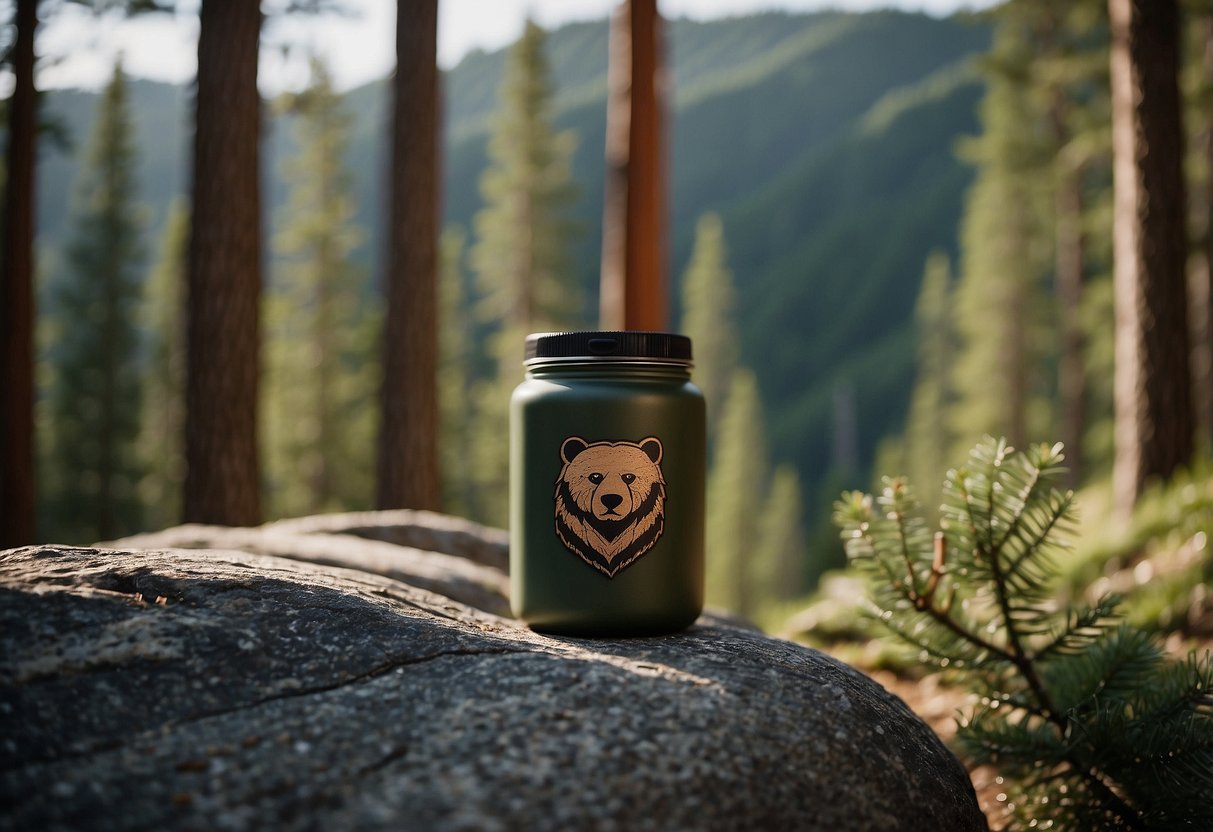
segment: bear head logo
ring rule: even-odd
[[[560,457],[564,464],[556,484],[555,501],[555,524],[557,536],[567,548],[608,577],[612,577],[652,548],[664,531],[665,484],[660,466],[663,452],[662,443],[655,437],[648,437],[638,442],[590,442],[580,437],[570,436],[561,444]]]

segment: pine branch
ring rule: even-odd
[[[1072,526],[1073,493],[1054,490],[1048,482],[1063,469],[1060,444],[1015,452],[1004,441],[987,438],[972,450],[967,466],[949,471],[941,511],[942,532],[929,536],[907,482],[887,479],[876,512],[870,495],[845,494],[835,513],[853,562],[877,579],[872,599],[886,627],[936,665],[964,669],[975,691],[985,689],[984,707],[962,724],[957,739],[974,762],[994,762],[1017,777],[1034,820],[1053,819],[1076,828],[1127,829],[1166,828],[1204,818],[1209,809],[1191,797],[1213,788],[1213,658],[1171,664],[1151,636],[1116,622],[1116,596],[1103,596],[1090,609],[1057,609],[1051,595],[1057,568],[1048,555]]]
[[[1074,654],[1104,635],[1109,627],[1116,622],[1114,615],[1116,607],[1120,601],[1119,596],[1112,594],[1104,594],[1093,607],[1067,611],[1065,624],[1043,645],[1030,657],[1038,663],[1047,662],[1054,654],[1066,656]]]
[[[946,544],[941,536],[934,538],[931,570],[924,589],[919,592],[906,518],[913,505],[909,490],[898,480],[887,480],[882,500],[893,509],[883,518],[877,518],[872,509],[872,497],[856,492],[845,493],[836,505],[835,522],[841,526],[848,556],[865,569],[882,574],[898,600],[904,599],[915,610],[942,627],[955,639],[975,649],[976,653],[965,656],[962,661],[980,665],[989,657],[1008,662],[1010,657],[1005,650],[953,618],[952,595],[942,606],[935,603],[945,568]],[[913,646],[929,654],[946,658],[956,650],[956,642],[941,646],[914,635],[910,628],[893,623],[896,603],[878,604],[881,619],[894,633]],[[895,556],[905,564],[908,576],[904,578],[890,564]],[[894,533],[889,537],[887,523],[892,523]]]

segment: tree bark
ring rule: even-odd
[[[377,503],[380,509],[406,508],[438,509],[441,497],[437,434],[437,255],[440,162],[438,140],[437,0],[399,0],[397,7],[397,66],[392,85],[394,99],[391,124],[387,247],[383,283],[388,300],[385,320]]]
[[[261,101],[257,87],[258,52],[262,17],[258,0],[203,0],[200,13],[191,231],[188,262],[186,465],[184,509],[185,521],[227,525],[254,525],[261,521],[257,425],[262,267],[259,143],[261,131]]]
[[[1166,478],[1192,457],[1193,427],[1185,269],[1186,252],[1185,193],[1182,173],[1183,137],[1177,75],[1180,44],[1178,0],[1110,0],[1114,178],[1114,273],[1116,328],[1114,501],[1116,509],[1126,518],[1150,477]]]
[[[14,87],[9,103],[8,145],[6,154],[7,174],[4,201],[0,307],[0,438],[0,549],[31,543],[35,534],[35,495],[33,403],[34,329],[34,189],[36,109],[34,38],[37,21],[37,0],[16,0],[16,39],[12,52]]]
[[[668,293],[665,265],[665,171],[663,117],[663,74],[661,56],[661,21],[654,0],[623,0],[611,21],[606,150],[606,173],[600,306],[601,326],[605,329],[663,330],[668,327]]]
[[[1206,170],[1203,186],[1195,195],[1193,213],[1198,236],[1193,267],[1189,275],[1191,333],[1193,338],[1192,351],[1193,394],[1197,436],[1206,448],[1213,449],[1213,116],[1205,115],[1206,124],[1202,125],[1199,150],[1204,159]],[[1206,86],[1213,85],[1213,15],[1206,15],[1201,21],[1202,61],[1202,80]]]

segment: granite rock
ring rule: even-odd
[[[453,535],[443,535],[442,531],[402,522],[398,511],[317,516],[277,522],[254,528],[238,528],[197,524],[188,524],[98,545],[110,548],[165,549],[223,549],[295,559],[325,565],[350,568],[394,578],[414,586],[427,589],[487,612],[509,615],[508,586],[505,561],[487,564],[467,556],[476,549],[469,541],[480,538],[489,549],[498,531],[462,521],[468,527]],[[397,515],[393,520],[376,524],[366,519],[352,529],[340,521],[352,517],[379,517]],[[402,543],[406,540],[424,541],[432,548],[424,549]],[[383,535],[366,537],[355,533],[377,528]],[[408,512],[411,521],[418,515],[442,516],[427,512]]]
[[[707,617],[683,633],[659,638],[596,640],[545,637],[501,617],[391,577],[303,560],[230,551],[29,547],[0,554],[0,827],[16,829],[407,829],[502,830],[639,829],[977,830],[986,828],[965,771],[933,733],[896,698],[862,674],[821,653]]]

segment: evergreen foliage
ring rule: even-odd
[[[929,256],[924,268],[923,282],[915,312],[917,355],[916,375],[904,436],[897,464],[913,482],[932,482],[942,479],[954,437],[948,422],[948,413],[952,403],[951,382],[956,344],[956,328],[952,306],[952,278],[947,254],[937,250]]]
[[[1106,206],[1110,193],[1108,122],[1106,1],[1082,0],[1060,5],[1042,0],[1015,0],[989,12],[995,23],[994,45],[981,61],[988,88],[981,106],[982,132],[962,144],[962,154],[978,169],[962,220],[961,276],[955,298],[960,349],[951,381],[958,401],[948,418],[958,453],[983,432],[1007,435],[1014,443],[1055,431],[1069,446],[1068,483],[1075,486],[1087,472],[1087,427],[1100,415],[1099,377],[1086,371],[1090,341],[1108,328],[1104,319],[1089,327],[1083,316],[1091,281],[1106,278],[1110,250]]]
[[[477,383],[472,391],[478,428],[473,433],[472,468],[475,473],[474,517],[485,522],[504,525],[507,505],[508,443],[504,434],[510,393],[522,377],[521,363],[524,339],[528,332],[575,328],[584,306],[574,274],[570,248],[577,229],[569,218],[569,207],[578,193],[570,176],[570,160],[576,143],[573,134],[554,130],[552,108],[553,86],[545,52],[546,32],[529,19],[520,40],[511,50],[500,92],[501,105],[488,146],[488,164],[479,181],[484,206],[474,219],[476,239],[470,254],[478,295],[475,308],[480,321],[488,327],[487,352],[496,374]]]
[[[141,390],[139,356],[138,312],[143,276],[141,264],[143,217],[136,204],[135,155],[125,73],[118,63],[107,86],[87,152],[87,164],[76,183],[71,234],[62,273],[54,277],[53,290],[58,316],[48,357],[54,371],[48,407],[53,427],[45,487],[49,495],[49,528],[57,529],[57,539],[69,542],[108,539],[138,530],[140,520],[138,485],[142,475],[136,450]]]
[[[440,458],[443,475],[444,512],[468,517],[473,503],[471,471],[468,449],[472,439],[472,424],[469,399],[472,374],[473,345],[467,331],[467,303],[464,279],[466,232],[457,225],[445,229],[440,242],[439,299],[439,357],[438,361]]]
[[[164,229],[160,251],[148,277],[142,301],[141,323],[147,335],[147,365],[143,375],[143,391],[138,440],[138,454],[145,472],[139,490],[145,513],[145,526],[156,529],[167,527],[181,522],[181,490],[184,471],[184,416],[185,352],[184,319],[185,259],[187,252],[189,224],[188,209],[182,200],[172,204]]]
[[[981,703],[961,720],[957,741],[972,765],[994,764],[1013,784],[1009,805],[1020,828],[1103,829],[1195,829],[1213,825],[1213,804],[1206,799],[1213,786],[1213,660],[1207,655],[1170,660],[1153,637],[1116,620],[1117,597],[1105,595],[1088,607],[1060,608],[1054,600],[1056,558],[1068,548],[1065,537],[1073,524],[1073,492],[1061,492],[1051,485],[1064,472],[1061,446],[1038,445],[1017,453],[1004,441],[986,437],[971,451],[965,466],[949,471],[944,486],[939,533],[932,533],[906,480],[886,478],[881,496],[844,492],[834,515],[853,563],[873,577],[872,598],[877,616],[928,664],[954,672],[970,686]]]
[[[807,545],[802,515],[804,502],[798,474],[792,466],[786,463],[778,466],[771,479],[768,496],[759,520],[757,543],[752,571],[758,599],[764,603],[793,600],[804,592]]]
[[[715,437],[722,407],[728,395],[728,386],[737,367],[739,344],[735,320],[735,294],[732,277],[727,264],[727,253],[722,222],[716,213],[708,213],[700,217],[696,226],[694,247],[682,283],[682,332],[692,339],[695,359],[695,382],[702,391],[707,405],[708,434],[709,444]]]
[[[729,386],[730,392],[722,413],[715,457],[710,471],[707,494],[707,603],[727,608],[742,615],[751,615],[762,600],[755,570],[750,567],[754,549],[759,537],[760,522],[766,502],[768,470],[767,449],[760,396],[753,371],[742,369],[737,371]]]
[[[475,217],[476,242],[470,254],[479,292],[478,309],[481,320],[498,327],[491,353],[501,362],[502,373],[520,379],[521,338],[532,329],[554,329],[582,312],[573,282],[568,240],[575,229],[571,226],[567,209],[577,194],[568,168],[576,140],[571,132],[556,133],[552,119],[553,86],[545,53],[546,32],[529,20],[520,39],[512,49],[500,95],[502,104],[488,148],[488,166],[481,176],[480,187],[485,207]]]
[[[735,326],[733,278],[727,266],[727,248],[721,219],[710,212],[698,220],[696,244],[683,282],[683,331],[694,340],[695,378],[707,401],[710,464],[707,497],[708,597],[712,602],[746,615],[761,615],[771,604],[797,596],[805,585],[807,544],[803,521],[804,499],[795,467],[781,463],[772,478],[758,380],[750,369],[738,366],[739,343]]]
[[[968,196],[961,228],[962,253],[961,274],[956,293],[956,319],[961,345],[952,381],[958,401],[950,413],[950,426],[963,448],[983,434],[1005,435],[1019,444],[1050,429],[1047,399],[1049,380],[1045,373],[1050,331],[1044,292],[1051,264],[1049,191],[1039,172],[1047,166],[1048,151],[1029,89],[1022,80],[1032,56],[1032,45],[1022,27],[1002,24],[996,31],[986,94],[981,106],[982,135],[965,143],[964,152],[979,170]]]
[[[298,154],[284,164],[284,174],[291,192],[274,243],[277,260],[267,303],[267,362],[264,411],[268,429],[264,435],[269,513],[275,517],[370,506],[376,364],[368,330],[375,325],[361,303],[363,276],[350,257],[363,236],[353,221],[354,209],[345,157],[351,123],[322,60],[311,60],[312,83],[307,90],[283,102],[297,115]]]

